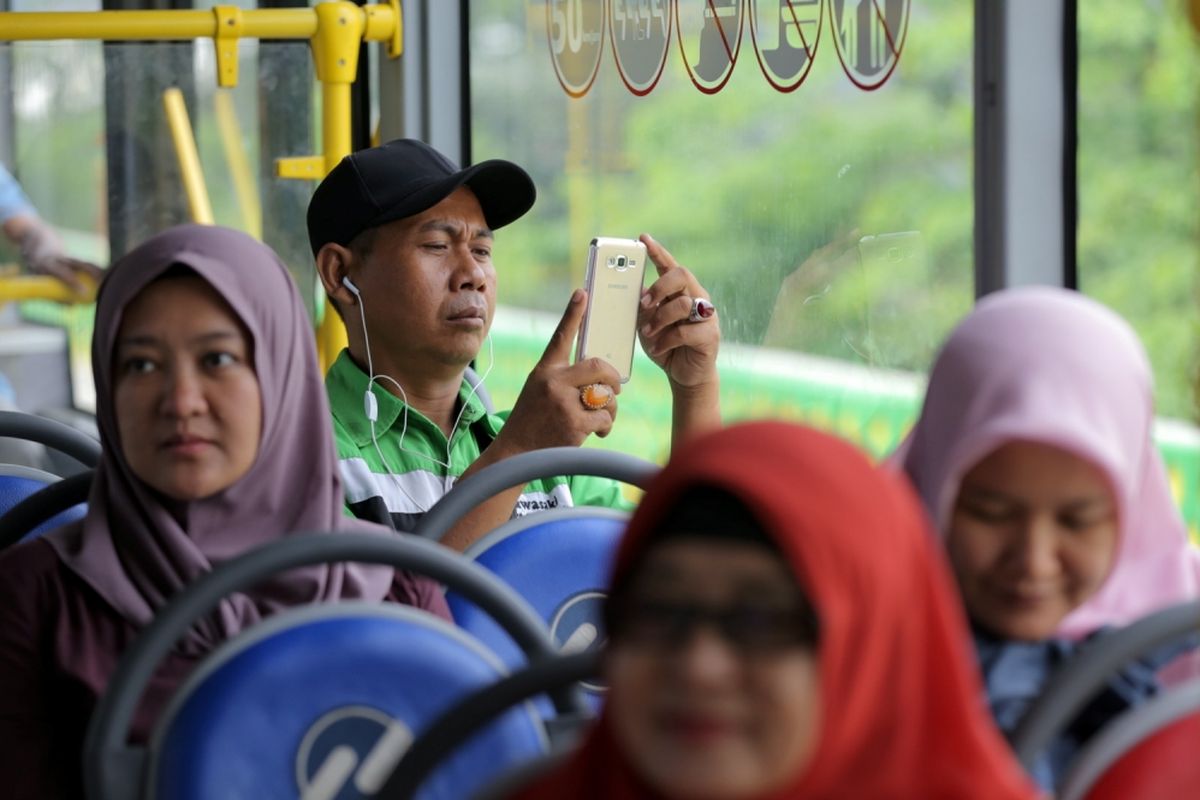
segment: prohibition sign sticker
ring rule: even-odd
[[[629,91],[638,96],[644,96],[654,89],[664,69],[669,48],[672,19],[669,8],[671,0],[609,0],[609,31],[618,72]]]
[[[374,795],[413,740],[412,733],[405,724],[372,707],[352,705],[330,710],[314,723],[305,734],[298,748],[295,766],[297,784],[302,797],[360,798]]]
[[[792,92],[804,81],[812,67],[823,25],[822,0],[749,0],[749,20],[751,35],[760,68],[767,81],[780,92]]]
[[[875,90],[886,81],[894,70],[902,53],[910,13],[910,0],[829,0],[832,32],[839,59],[845,72],[854,84],[865,90]]]
[[[741,42],[744,17],[741,0],[675,0],[676,24],[681,54],[691,79],[698,89],[707,94],[714,94],[720,91],[729,79],[736,64]]]
[[[546,0],[547,18],[547,34],[556,75],[564,90],[572,97],[581,97],[587,93],[595,79],[599,69],[603,50],[604,0]]]
[[[556,611],[550,623],[551,634],[562,655],[584,652],[597,652],[603,648],[607,640],[603,630],[604,610],[606,593],[598,591],[583,591],[567,599]],[[581,685],[593,693],[604,692],[606,687],[594,681],[580,681]]]

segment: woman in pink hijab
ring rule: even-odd
[[[1147,357],[1133,330],[1110,309],[1077,293],[1047,286],[1002,291],[985,297],[949,337],[935,363],[919,420],[894,458],[909,475],[942,536],[971,621],[994,714],[1003,729],[1011,731],[1051,670],[1076,650],[1076,641],[1106,626],[1123,625],[1156,610],[1200,595],[1200,553],[1188,543],[1186,528],[1171,498],[1165,467],[1153,441],[1153,381]],[[1078,745],[1111,716],[1155,690],[1155,662],[1132,665],[1070,730],[1035,776],[1048,787]]]
[[[103,456],[94,476],[85,519],[0,554],[0,777],[6,798],[82,797],[79,768],[82,739],[91,713],[121,653],[175,593],[226,560],[294,532],[350,529],[391,534],[386,529],[345,517],[325,392],[313,349],[310,324],[286,267],[268,247],[233,229],[189,225],[170,229],[133,250],[108,270],[98,296],[92,355]],[[163,705],[199,659],[217,645],[272,613],[296,605],[345,599],[394,600],[450,616],[434,584],[381,566],[329,564],[293,570],[223,600],[216,611],[198,622],[158,669],[134,722],[133,737],[145,739]]]

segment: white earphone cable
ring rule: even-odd
[[[444,490],[449,491],[449,485],[453,443],[459,432],[459,425],[471,399],[476,396],[478,388],[489,376],[495,363],[494,354],[494,344],[489,332],[486,337],[489,347],[489,363],[487,369],[462,402],[461,407],[447,438],[445,461],[441,461],[429,454],[415,451],[404,447],[404,440],[407,434],[409,405],[404,387],[391,376],[374,374],[368,331],[365,321],[365,308],[361,294],[356,287],[352,290],[358,300],[359,314],[363,332],[369,380],[364,396],[364,412],[369,422],[373,445],[382,466],[398,488],[421,513],[427,512],[430,506],[422,506],[404,486],[403,481],[390,468],[379,444],[375,426],[378,404],[373,392],[375,382],[387,380],[398,389],[403,405],[402,425],[397,447],[400,451],[431,461],[444,469],[443,477],[447,483]]]

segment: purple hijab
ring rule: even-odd
[[[1188,543],[1186,528],[1171,496],[1166,469],[1153,441],[1153,381],[1149,361],[1133,329],[1109,308],[1074,291],[1045,287],[1028,287],[997,292],[983,299],[951,334],[934,364],[920,418],[893,458],[909,474],[940,533],[945,534],[963,476],[991,451],[1015,439],[1056,446],[1097,466],[1108,479],[1118,506],[1120,539],[1114,565],[1101,589],[1065,619],[1058,633],[1074,639],[1102,626],[1125,624],[1162,607],[1200,596],[1200,552]]]
[[[64,562],[134,626],[144,627],[175,593],[226,560],[292,533],[351,529],[388,534],[385,528],[345,517],[325,390],[314,352],[311,326],[287,268],[270,248],[242,232],[219,227],[183,225],[156,235],[115,263],[107,272],[98,296],[92,351],[99,431],[104,452],[89,495],[88,513],[82,521],[45,537]],[[208,498],[179,504],[172,515],[158,494],[132,473],[122,451],[113,404],[113,355],[125,308],[143,289],[175,264],[189,267],[223,297],[249,331],[262,401],[262,434],[257,457],[249,471],[232,486]],[[194,625],[183,646],[186,652],[203,652],[269,614],[294,605],[342,599],[382,600],[390,589],[394,573],[390,567],[330,563],[292,570],[221,601],[220,608]]]

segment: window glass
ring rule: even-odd
[[[239,42],[237,87],[217,87],[215,50],[210,39],[192,42],[104,44],[92,41],[20,42],[0,45],[0,55],[11,63],[14,159],[10,166],[41,215],[57,229],[69,254],[103,264],[162,229],[195,219],[206,199],[213,221],[265,238],[289,263],[311,308],[315,298],[315,278],[303,218],[313,183],[274,177],[274,159],[317,153],[312,64],[308,42]],[[75,405],[87,409],[94,407],[90,369],[91,308],[27,302],[22,308],[27,317],[68,328]],[[163,96],[173,87],[180,89],[187,114],[180,135],[194,143],[200,162],[200,192],[188,193]],[[11,249],[0,260],[13,261]]]
[[[1196,535],[1200,509],[1200,435],[1187,421],[1196,419],[1197,340],[1200,333],[1196,282],[1200,234],[1200,180],[1197,173],[1197,139],[1200,110],[1200,57],[1195,30],[1186,19],[1186,4],[1153,0],[1131,3],[1118,0],[1089,0],[1078,7],[1079,88],[1078,95],[1078,272],[1080,289],[1112,307],[1132,324],[1145,344],[1154,369],[1159,424],[1157,434],[1171,472],[1172,484]]]
[[[489,382],[501,406],[512,402],[574,287],[582,284],[589,240],[597,236],[654,235],[711,290],[725,338],[720,364],[725,418],[770,417],[801,419],[848,434],[879,455],[896,444],[916,410],[922,380],[940,340],[972,302],[972,114],[973,4],[947,0],[609,0],[470,0],[469,43],[473,158],[506,157],[528,168],[540,192],[534,211],[497,235],[501,309],[494,337],[497,363]],[[609,445],[656,459],[666,455],[671,401],[663,375],[640,353]]]

